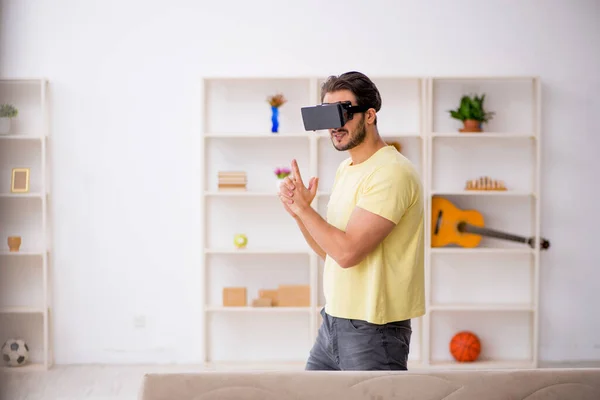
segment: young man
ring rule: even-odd
[[[341,163],[337,169],[325,220],[310,206],[318,188],[318,178],[312,177],[306,186],[300,174],[296,160],[292,161],[292,176],[287,178],[281,186],[279,196],[285,208],[294,218],[311,248],[324,259],[324,289],[326,304],[321,313],[323,321],[306,365],[306,370],[406,370],[411,336],[411,319],[425,314],[424,266],[424,223],[422,185],[418,174],[411,162],[380,137],[377,127],[377,113],[382,106],[379,91],[369,78],[358,72],[348,72],[338,77],[332,76],[323,84],[321,97],[323,104],[350,101],[352,105],[365,106],[366,111],[355,114],[342,128],[329,130],[333,146],[340,151],[348,151],[350,157]]]

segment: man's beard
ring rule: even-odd
[[[349,132],[346,132],[346,137],[349,137],[349,142],[345,145],[339,145],[341,146],[336,145],[334,136],[331,138],[333,146],[339,151],[346,151],[354,148],[364,142],[366,135],[366,131],[364,121],[364,119],[361,119],[356,129],[351,136]]]

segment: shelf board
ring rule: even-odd
[[[297,313],[295,312],[307,313],[311,311],[313,307],[264,307],[242,306],[238,307],[230,306],[207,306],[206,309],[207,312],[238,312],[261,313],[284,313],[288,312]]]
[[[379,135],[384,139],[407,138],[424,138],[424,136],[417,132],[400,132],[396,133],[390,132],[392,133],[386,133]]]
[[[281,74],[277,75],[248,75],[244,76],[234,75],[205,75],[202,79],[206,82],[214,82],[212,81],[221,82],[230,82],[234,83],[246,81],[246,82],[265,81],[297,81],[301,82],[305,81],[307,84],[312,79],[318,78],[317,76],[307,75],[296,75]]]
[[[207,191],[203,194],[208,197],[274,197],[278,195],[275,191],[271,192],[258,192],[238,190],[228,190],[222,191],[219,190],[215,191]]]
[[[47,82],[47,78],[41,77],[35,78],[37,77],[13,77],[11,78],[7,77],[3,77],[5,78],[0,78],[0,83],[23,83],[36,84],[45,83]]]
[[[203,136],[208,139],[265,139],[263,138],[272,139],[295,138],[306,138],[310,137],[311,133],[273,133],[267,132],[269,133],[207,133]]]
[[[29,251],[25,251],[21,250],[17,252],[12,252],[8,250],[1,250],[0,252],[0,256],[21,257],[33,256],[36,257],[43,257],[44,253],[43,252]]]
[[[529,304],[438,304],[436,305],[431,305],[428,307],[430,311],[534,311],[534,307]]]
[[[434,138],[468,138],[472,139],[481,138],[489,138],[512,139],[534,139],[535,135],[532,133],[511,133],[491,132],[469,133],[453,132],[443,133],[439,132],[435,132],[430,135]]]
[[[248,248],[243,249],[231,248],[223,248],[221,249],[211,248],[209,249],[205,249],[205,253],[210,254],[220,254],[225,255],[229,254],[242,255],[275,255],[279,254],[284,255],[310,255],[310,250],[294,249],[278,249],[274,248],[272,249],[264,248],[262,249],[258,248],[254,249]]]
[[[440,190],[433,190],[431,193],[432,196],[503,196],[526,197],[535,197],[535,193],[531,192],[511,190],[500,191],[498,190],[456,190],[452,191]]]
[[[470,362],[460,362],[449,360],[445,361],[431,361],[428,367],[432,368],[451,369],[515,369],[513,368],[522,369],[529,369],[535,367],[533,360],[486,360]]]
[[[418,132],[390,132],[388,133],[380,133],[380,136],[384,139],[407,138],[421,138],[425,137]],[[321,133],[316,134],[317,137],[322,138],[328,138],[330,137],[329,133],[319,132]]]
[[[287,362],[278,360],[276,361],[208,361],[203,364],[204,368],[208,370],[245,370],[243,371],[252,370],[274,370],[278,371],[285,370],[304,370],[306,364],[306,360],[291,361]]]
[[[43,198],[43,194],[41,193],[0,193],[0,198],[34,198],[39,199]]]
[[[274,197],[278,197],[278,193],[274,190],[271,192],[267,191],[263,192],[255,191],[233,191],[235,190],[227,191],[222,191],[216,190],[214,191],[208,191],[204,192],[204,196],[209,197]],[[316,195],[317,197],[324,196],[328,196],[331,194],[327,192],[320,192]]]
[[[31,140],[38,141],[42,140],[46,137],[44,136],[27,135],[19,134],[9,134],[5,135],[0,135],[0,140]]]
[[[439,190],[435,190],[431,192],[431,196],[488,196],[529,197],[535,197],[535,193],[531,192],[521,191],[514,191],[510,190],[504,191],[495,191],[457,190],[451,191]],[[318,192],[316,197],[323,196],[329,196],[332,194],[329,192]]]
[[[433,361],[427,365],[418,360],[408,360],[408,364],[409,370],[448,369],[507,369],[520,368],[527,369],[534,368],[534,363],[530,360],[517,360],[513,361],[507,360],[490,360],[460,363],[455,361],[448,360],[440,361]],[[273,370],[271,369],[280,370],[284,369],[287,370],[304,369],[305,361],[292,361],[288,362],[282,361],[275,361],[271,362],[267,361],[209,361],[204,363],[205,368],[211,370]]]
[[[0,314],[41,314],[44,312],[43,308],[35,307],[0,307]]]
[[[452,81],[466,82],[473,81],[514,81],[533,81],[539,78],[538,76],[530,75],[504,75],[500,76],[492,75],[484,75],[462,76],[458,75],[452,76],[445,76],[440,75],[436,76],[432,76],[431,80],[435,82]]]
[[[451,247],[447,247],[431,248],[430,250],[432,254],[482,254],[499,255],[506,254],[504,255],[521,254],[533,254],[534,250],[524,245],[523,248],[473,248]]]
[[[262,361],[208,361],[203,364],[204,368],[210,370],[291,370],[304,370],[307,361],[303,359],[296,361],[270,361],[266,360]],[[408,360],[408,365],[409,369],[416,369],[427,368],[418,360]]]

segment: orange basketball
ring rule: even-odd
[[[450,352],[455,359],[460,362],[471,362],[477,359],[481,351],[481,346],[479,338],[474,333],[467,331],[462,331],[454,335],[450,343]]]

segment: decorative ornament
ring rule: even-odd
[[[241,249],[245,248],[248,242],[247,236],[244,234],[235,234],[234,239],[234,245],[239,249]]]
[[[488,176],[483,176],[476,179],[473,179],[466,181],[465,190],[474,190],[497,191],[506,191],[507,189],[504,182],[500,180],[493,179]]]
[[[277,95],[270,96],[267,100],[271,107],[272,116],[271,117],[272,126],[271,131],[273,133],[279,133],[279,108],[288,101],[282,94],[275,94]]]
[[[22,240],[20,236],[9,236],[7,241],[10,253],[11,252],[18,252],[20,248],[22,241]]]

